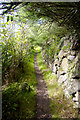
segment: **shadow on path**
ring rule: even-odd
[[[42,75],[41,70],[39,70],[38,64],[36,59],[37,57],[37,52],[34,59],[34,60],[36,75],[38,83],[37,88],[37,94],[36,99],[37,105],[36,116],[38,120],[40,119],[41,120],[41,119],[46,120],[47,119],[51,120],[50,105],[50,101],[47,90],[47,87]]]

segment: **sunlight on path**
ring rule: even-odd
[[[37,90],[37,94],[36,98],[37,104],[37,108],[36,113],[37,119],[42,119],[40,118],[46,119],[51,118],[50,109],[49,105],[50,107],[50,100],[48,96],[47,87],[42,75],[41,71],[39,69],[38,64],[36,59],[37,55],[37,52],[34,59],[34,61],[36,74],[38,83]]]

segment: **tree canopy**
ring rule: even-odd
[[[76,29],[79,29],[80,23],[80,2],[8,2],[10,3],[6,2],[2,2],[1,4],[0,2],[0,5],[2,5],[0,9],[4,9],[3,13],[1,14],[5,15],[4,14],[9,12],[13,10],[19,9],[20,7],[24,7],[25,9],[24,11],[26,12],[26,16],[28,17],[30,16],[31,18],[31,14],[34,18],[39,18],[43,17],[48,19],[50,22],[54,22],[55,21],[59,23],[59,25],[67,25],[68,27],[72,27]]]

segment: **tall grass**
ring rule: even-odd
[[[3,120],[24,120],[28,119],[33,118],[35,117],[35,113],[36,107],[35,109],[36,103],[36,98],[35,100],[36,90],[36,86],[37,82],[35,73],[34,64],[34,55],[32,55],[32,57],[28,60],[30,61],[25,60],[24,65],[24,73],[22,73],[22,77],[17,81],[19,82],[15,82],[11,83],[4,87],[3,88],[2,93],[3,91],[3,102],[2,100],[3,104],[2,102],[3,108]],[[24,88],[24,87],[25,81],[28,85]],[[24,89],[26,90],[24,92],[23,88]],[[20,74],[18,73],[17,73],[18,75]],[[30,86],[30,91],[29,89]]]

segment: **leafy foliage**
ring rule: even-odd
[[[26,58],[24,64],[25,65],[24,68],[24,72],[21,78],[19,79],[18,77],[18,82],[11,83],[6,86],[3,86],[3,92],[2,90],[3,94],[2,95],[3,99],[2,103],[3,107],[3,120],[8,119],[13,119],[13,115],[14,117],[14,119],[26,119],[24,120],[28,119],[33,118],[35,117],[35,113],[36,107],[35,109],[36,103],[35,99],[36,91],[36,86],[37,82],[35,73],[34,64],[34,56],[33,56],[29,59],[30,61],[28,62]],[[27,89],[29,89],[28,86],[24,87],[26,86],[23,86],[25,82],[30,86],[30,90]],[[25,87],[26,91],[23,90],[24,88]],[[19,74],[18,72],[17,75]]]
[[[29,28],[31,29],[31,30],[33,34],[30,35],[29,39],[31,39],[33,44],[36,46],[40,46],[42,48],[41,51],[43,52],[43,56],[45,60],[47,63],[48,65],[50,61],[53,62],[58,53],[60,49],[60,46],[59,48],[61,41],[62,43],[61,39],[63,36],[67,36],[68,32],[66,28],[62,27],[59,27],[56,23],[48,24],[50,23],[45,24],[44,23],[40,24],[34,24],[34,26]]]
[[[34,60],[35,50],[33,44],[29,41],[28,41],[25,28],[25,24],[21,24],[21,27],[18,26],[18,30],[15,32],[12,26],[13,26],[14,23],[10,21],[9,21],[4,24],[5,23],[2,23],[1,40],[0,44],[2,45],[2,60],[3,68],[2,66],[3,78],[3,84],[2,88],[3,96],[2,94],[3,99],[2,104],[3,108],[2,113],[3,111],[3,120],[8,119],[12,120],[14,116],[14,119],[24,119],[33,118],[35,115],[35,109],[36,101],[35,103],[36,85],[37,83],[35,73],[34,64]],[[26,83],[25,82],[29,85],[27,86],[22,86]],[[25,91],[23,90],[24,88],[25,90]],[[29,89],[30,86],[30,91]]]
[[[7,2],[2,2],[1,4],[2,6],[3,4],[2,9],[7,9],[5,10],[4,10],[3,14],[4,14],[11,10],[15,10],[16,6],[22,7],[23,5],[25,8],[26,16],[30,18],[36,19],[37,18],[48,18],[49,21],[55,21],[61,24],[68,25],[69,28],[69,26],[71,27],[75,27],[73,28],[79,29],[80,23],[79,25],[80,19],[79,21],[80,15],[79,16],[80,10],[80,2],[73,2],[75,3],[71,2],[34,2],[36,3],[32,2],[9,2],[5,3]]]
[[[34,53],[34,49],[32,44],[27,40],[27,37],[25,33],[27,31],[24,31],[24,25],[19,28],[19,29],[15,34],[14,31],[13,32],[11,28],[13,27],[12,26],[13,23],[9,22],[7,23],[2,27],[6,27],[5,28],[5,29],[3,28],[2,32],[1,43],[3,49],[2,50],[2,56],[3,72],[3,79],[5,82],[5,78],[6,79],[9,81],[7,82],[18,81],[18,79],[19,79],[21,75],[20,74],[24,73],[24,65],[26,58],[29,63],[29,58],[31,58],[31,57]],[[19,76],[17,75],[19,72]],[[16,72],[13,72],[14,71]]]

